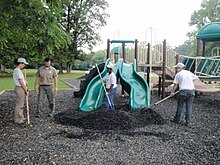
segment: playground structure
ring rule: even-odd
[[[129,94],[130,104],[130,109],[145,108],[149,107],[150,105],[150,97],[149,92],[148,85],[144,78],[139,75],[136,70],[136,61],[134,57],[131,58],[133,59],[132,63],[130,62],[126,62],[130,59],[129,58],[125,58],[125,51],[124,47],[122,50],[123,54],[122,58],[119,53],[117,57],[115,53],[113,57],[111,56],[110,55],[110,43],[109,41],[108,43],[107,56],[107,60],[103,69],[101,72],[101,77],[106,78],[107,74],[107,68],[106,66],[110,63],[108,62],[113,61],[115,66],[113,69],[114,72],[120,80],[121,85],[123,90],[124,90]],[[86,90],[79,107],[82,111],[86,111],[88,112],[96,109],[101,106],[105,95],[104,89],[100,80],[100,79],[99,75],[96,75],[88,84],[86,88]],[[110,42],[112,43],[122,43],[125,47],[125,43],[137,43],[137,39],[136,41],[126,40],[114,40]],[[137,52],[137,44],[134,45],[136,45],[134,51]],[[114,50],[118,51],[118,48]],[[137,55],[136,52],[135,55]]]
[[[175,51],[172,50],[170,46],[166,44],[166,40],[157,43],[152,47],[152,51],[151,48],[150,44],[145,41],[129,40],[107,40],[107,58],[109,58],[116,63],[118,58],[123,58],[125,63],[130,63],[134,59],[136,59],[136,65],[138,69],[146,73],[146,76],[144,76],[149,86],[150,90],[153,87],[151,83],[151,75],[152,71],[157,74],[159,78],[158,87],[158,93],[160,96],[162,92],[162,97],[166,96],[165,95],[165,87],[169,85],[172,81],[174,76],[175,76],[175,72],[172,67],[176,64],[176,55]],[[111,50],[110,44],[114,44],[112,49]]]
[[[205,42],[220,41],[220,23],[214,23],[214,30],[209,24],[202,27],[197,36],[197,56],[195,57],[179,55],[166,43],[166,40],[159,42],[152,46],[145,41],[131,40],[107,40],[107,62],[100,68],[102,77],[106,78],[106,66],[111,60],[115,65],[114,71],[119,79],[122,86],[122,93],[124,90],[130,95],[130,108],[132,109],[148,107],[150,106],[150,91],[152,87],[151,75],[154,73],[158,76],[158,83],[154,87],[158,86],[158,93],[163,99],[165,96],[165,87],[171,84],[176,73],[176,72],[173,66],[179,62],[185,63],[186,69],[194,73],[202,80],[211,81],[220,81],[220,56],[205,57]],[[101,106],[104,98],[104,90],[99,79],[99,77],[95,71],[89,80],[88,83],[84,83],[84,88],[85,94],[82,94],[83,98],[80,104],[80,109],[84,111],[91,111],[96,109]],[[220,89],[211,88],[201,81],[197,81],[195,85],[197,92],[220,92]],[[215,47],[212,52],[212,55],[219,55],[220,49],[219,47]],[[202,56],[200,56],[200,40],[204,41],[203,42]],[[137,73],[136,69],[145,72],[144,76],[142,77]]]

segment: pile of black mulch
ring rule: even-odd
[[[69,111],[58,113],[58,114],[54,116],[55,120],[56,123],[66,125],[71,125],[85,129],[100,130],[119,130],[134,129],[139,127],[144,127],[150,124],[155,124],[160,125],[164,124],[164,120],[161,116],[151,109],[143,109],[132,111],[125,111],[122,107],[122,109],[111,111],[113,110],[106,111],[102,109],[102,110],[99,109],[94,112],[87,113],[80,116],[73,111]]]
[[[220,111],[219,107],[220,103],[220,94],[208,94],[199,95],[194,101],[192,123],[191,127],[185,127],[184,123],[185,111],[183,112],[181,125],[170,122],[175,112],[176,106],[176,99],[172,98],[160,104],[152,109],[147,109],[129,110],[129,96],[121,97],[119,92],[115,99],[116,111],[105,111],[104,105],[95,111],[89,112],[81,112],[78,107],[82,98],[74,98],[72,89],[65,91],[60,91],[56,98],[56,113],[53,118],[48,116],[49,112],[47,105],[47,99],[45,99],[43,112],[41,118],[36,118],[37,96],[34,91],[30,91],[29,102],[31,125],[24,124],[18,125],[13,123],[13,112],[15,104],[15,96],[13,91],[8,91],[0,96],[0,164],[84,164],[108,164],[112,165],[127,164],[219,164],[220,160]],[[152,104],[160,100],[157,94],[153,94],[151,100]]]

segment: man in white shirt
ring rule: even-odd
[[[193,81],[195,81],[197,78],[193,73],[184,69],[185,67],[186,66],[182,63],[178,63],[175,67],[178,73],[177,73],[173,82],[174,83],[173,90],[171,94],[172,95],[174,95],[174,93],[177,89],[179,86],[179,94],[177,102],[177,108],[176,113],[172,122],[179,123],[180,123],[181,115],[183,108],[184,104],[186,104],[186,118],[185,116],[186,124],[184,125],[189,126],[191,122],[192,111],[192,107],[193,101],[195,94],[195,89]]]
[[[110,62],[107,66],[107,70],[108,74],[106,78],[106,80],[104,80],[106,83],[106,96],[105,100],[106,110],[110,110],[110,109],[114,110],[115,108],[113,98],[114,100],[114,95],[116,94],[117,90],[117,81],[116,76],[113,71],[114,65],[111,63]],[[110,100],[110,104],[109,102]]]
[[[23,113],[23,109],[24,105],[25,95],[28,95],[26,79],[25,81],[24,76],[21,70],[28,64],[24,58],[18,58],[15,62],[15,64],[18,66],[14,69],[13,76],[13,80],[15,85],[15,89],[14,90],[17,97],[16,98],[16,104],[14,112],[14,122],[18,124],[21,124],[25,122],[25,119]]]

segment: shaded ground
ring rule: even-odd
[[[78,106],[80,102],[80,98],[73,98],[73,91],[60,91],[56,99],[56,106],[57,114],[52,118],[47,116],[48,108],[45,106],[42,118],[35,118],[36,110],[37,97],[34,92],[30,92],[29,105],[30,103],[31,126],[13,124],[14,93],[9,91],[0,96],[0,164],[97,164],[116,165],[139,164],[220,164],[220,158],[220,94],[198,96],[195,100],[193,111],[193,123],[191,128],[183,126],[184,122],[179,126],[169,121],[174,113],[176,105],[176,100],[172,98],[162,103],[152,110],[144,111],[139,110],[133,111],[128,111],[128,97],[123,98],[118,94],[116,97],[116,111],[112,112],[104,112],[104,106],[92,113],[86,113],[78,111]],[[152,103],[159,100],[156,94],[153,96]]]

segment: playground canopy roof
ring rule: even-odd
[[[118,47],[114,47],[112,50],[114,54],[118,54],[122,53],[122,47],[120,46],[116,46]],[[124,51],[126,52],[124,52],[126,55],[127,51],[126,48]]]
[[[201,40],[205,42],[216,41],[220,41],[220,22],[214,22],[207,24],[200,28],[200,29],[197,34],[197,37],[196,38]]]

